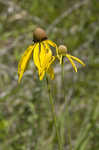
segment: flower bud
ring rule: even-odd
[[[67,47],[64,45],[60,45],[58,48],[58,54],[60,55],[68,53],[67,52]]]
[[[38,27],[34,30],[33,35],[33,41],[36,42],[40,42],[47,39],[47,36],[45,31],[41,28]]]

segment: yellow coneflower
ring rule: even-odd
[[[43,79],[45,72],[48,72],[49,73],[51,78],[53,79],[54,75],[53,69],[50,66],[54,60],[55,58],[52,54],[52,52],[50,48],[50,46],[54,47],[55,48],[57,47],[55,43],[50,40],[49,41],[44,30],[40,28],[36,28],[33,33],[33,41],[34,43],[27,48],[20,60],[18,66],[18,74],[19,78],[18,80],[19,84],[25,71],[29,61],[32,55],[33,55],[34,64],[35,64],[38,70],[40,79],[41,80]]]
[[[57,56],[60,61],[60,65],[61,63],[62,65],[63,57],[67,57],[70,62],[72,65],[75,71],[76,72],[77,72],[77,68],[73,60],[74,60],[78,62],[84,66],[85,66],[85,63],[81,60],[78,58],[67,53],[67,47],[64,45],[60,45],[57,50]]]

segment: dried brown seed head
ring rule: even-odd
[[[36,42],[40,42],[47,39],[47,36],[45,31],[41,28],[38,27],[34,30],[33,35],[33,41]]]
[[[61,54],[66,54],[67,52],[67,47],[64,45],[60,45],[58,48],[58,53]]]

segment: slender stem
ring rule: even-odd
[[[50,83],[49,85],[48,79],[46,76],[47,87],[49,96],[49,100],[51,107],[52,114],[55,127],[56,131],[57,138],[59,147],[59,150],[62,150],[62,147],[61,140],[58,128],[57,123],[57,118],[56,117],[54,104],[53,99],[51,92]]]
[[[69,113],[68,104],[66,100],[65,89],[64,80],[64,62],[62,60],[62,66],[61,64],[62,70],[61,74],[62,72],[62,85],[63,89],[62,87],[63,91],[63,96],[65,101],[66,101],[66,105],[65,110],[67,111],[65,111],[67,119],[67,129],[68,135],[68,139],[70,146],[70,150],[72,150],[72,142],[71,135],[70,122],[70,118]]]

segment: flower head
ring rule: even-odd
[[[40,42],[48,39],[48,38],[45,31],[44,30],[40,28],[36,28],[33,33],[33,38],[34,44],[36,42]]]
[[[49,73],[51,78],[53,79],[54,75],[53,68],[52,70],[51,65],[55,59],[55,56],[53,56],[50,46],[54,47],[55,48],[57,47],[55,43],[50,40],[48,40],[47,36],[44,30],[40,28],[36,28],[33,33],[33,41],[34,43],[27,48],[20,60],[18,66],[18,75],[19,77],[18,82],[20,82],[25,71],[27,67],[29,61],[32,55],[33,55],[34,64],[35,64],[38,70],[40,79],[41,80],[43,79],[45,72],[48,72]]]
[[[72,65],[75,71],[76,72],[77,72],[77,68],[73,60],[74,60],[78,62],[84,66],[85,66],[84,62],[78,58],[67,53],[67,47],[64,45],[60,45],[57,50],[57,56],[60,61],[60,63],[61,65],[64,57],[68,58],[68,59]]]

